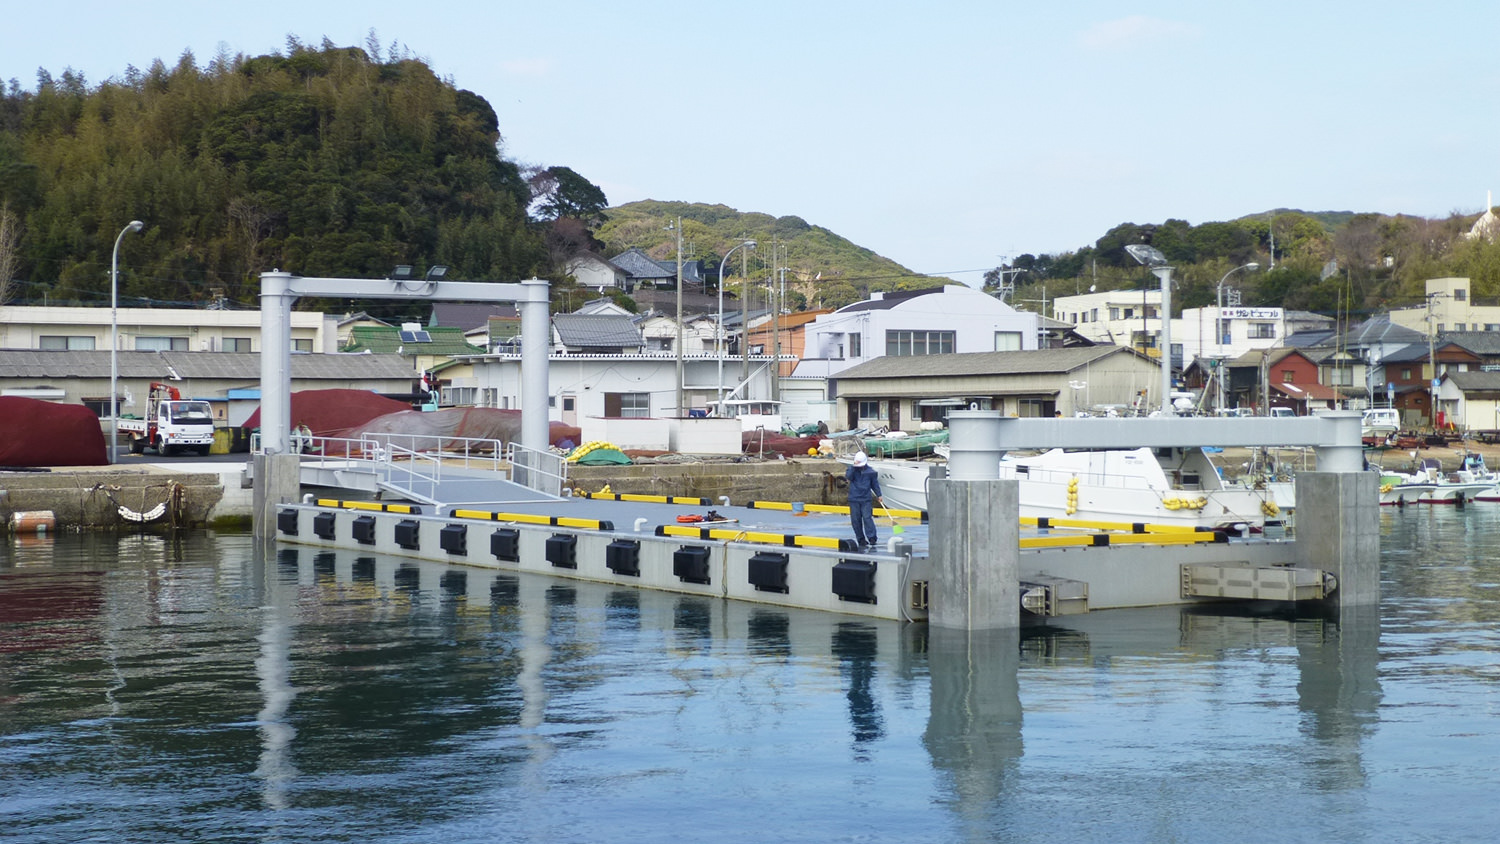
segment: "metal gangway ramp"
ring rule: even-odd
[[[465,506],[561,500],[566,480],[566,460],[560,455],[497,440],[430,435],[378,433],[352,438],[293,436],[291,444],[300,457],[301,484],[355,490],[443,507]]]

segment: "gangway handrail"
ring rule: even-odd
[[[440,455],[417,451],[387,442],[376,453],[383,453],[377,464],[384,486],[401,488],[416,497],[433,500],[442,478],[443,461]],[[430,474],[416,469],[419,460],[431,466]],[[398,473],[404,476],[405,483],[395,480]],[[419,489],[419,485],[426,490],[425,494]],[[404,465],[400,464],[399,460],[404,460]]]
[[[531,489],[549,495],[560,496],[567,480],[567,459],[556,452],[530,449],[517,442],[512,442],[507,445],[506,458],[511,468],[511,481]]]

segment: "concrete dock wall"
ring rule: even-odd
[[[559,577],[877,618],[908,619],[925,615],[911,603],[912,562],[908,556],[878,555],[744,542],[701,540],[624,530],[582,528],[432,516],[421,513],[389,512],[301,504],[278,508],[275,538],[283,543],[447,562],[488,569],[541,573]]]

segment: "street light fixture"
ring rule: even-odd
[[[723,404],[724,398],[723,360],[724,316],[723,298],[724,266],[733,252],[741,248],[752,249],[756,248],[757,242],[752,239],[747,239],[728,250],[722,258],[719,266],[718,295],[718,326],[716,348],[718,360],[718,397],[719,405],[718,412],[721,416],[724,412]],[[742,330],[748,327],[742,324]]]
[[[118,364],[117,360],[118,336],[118,309],[117,280],[118,254],[121,240],[127,232],[138,232],[142,230],[144,223],[138,220],[133,220],[122,229],[114,242],[111,265],[111,311],[110,362],[111,366],[110,385],[110,402],[111,432],[108,445],[109,463],[115,463],[118,432]]]
[[[1172,368],[1170,322],[1171,309],[1170,300],[1170,290],[1172,267],[1167,264],[1167,259],[1159,249],[1145,244],[1130,244],[1125,247],[1130,256],[1146,267],[1161,281],[1161,360],[1162,364],[1161,379],[1161,411],[1165,417],[1173,414],[1171,400]]]
[[[1216,409],[1222,410],[1225,402],[1224,365],[1224,325],[1222,317],[1224,284],[1233,273],[1243,270],[1249,272],[1256,272],[1259,268],[1258,262],[1251,262],[1229,270],[1221,279],[1217,287],[1216,332],[1216,344],[1219,362],[1216,375],[1217,383],[1217,398]]]

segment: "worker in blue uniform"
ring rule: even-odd
[[[869,466],[866,453],[860,452],[855,455],[852,465],[846,471],[846,476],[851,523],[856,544],[863,550],[871,548],[878,544],[873,513],[874,502],[880,499],[882,492],[876,470]]]

